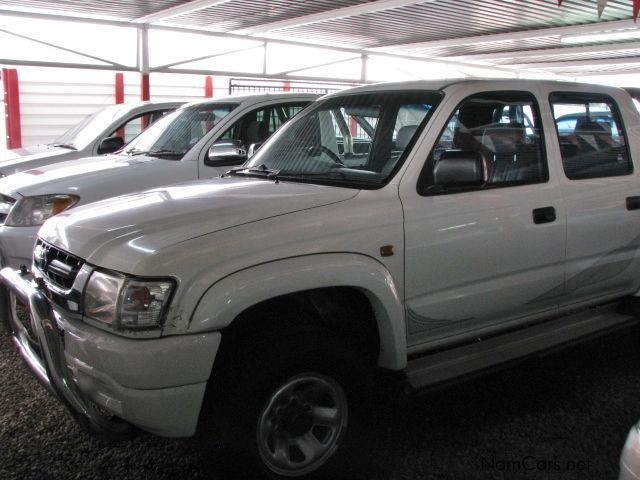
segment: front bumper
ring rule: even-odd
[[[0,271],[0,281],[5,284],[18,301],[29,307],[30,319],[29,328],[22,324],[11,304],[11,295],[3,314],[6,325],[21,356],[42,384],[58,397],[78,421],[107,436],[121,435],[127,426],[122,420],[158,435],[176,437],[194,435],[206,386],[220,341],[220,332],[149,339],[131,339],[118,336],[65,317],[52,306],[46,295],[46,288],[7,267]]]

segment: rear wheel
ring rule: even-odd
[[[313,328],[313,332],[300,332],[262,343],[252,342],[243,346],[229,344],[217,359],[213,380],[206,402],[199,436],[206,450],[212,437],[222,436],[227,454],[224,468],[237,474],[258,473],[265,477],[278,479],[289,478],[356,478],[363,473],[363,464],[355,465],[363,456],[363,448],[368,436],[364,429],[372,425],[367,391],[371,385],[371,369],[363,361],[361,356],[340,339],[323,330]]]

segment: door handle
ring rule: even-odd
[[[636,210],[640,209],[640,196],[634,196],[630,197],[626,197],[626,206],[627,210]]]
[[[533,220],[535,224],[550,223],[556,220],[556,213],[554,207],[544,207],[538,208],[533,210]]]

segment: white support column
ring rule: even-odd
[[[267,55],[267,44],[266,40],[263,44],[263,75],[267,76],[267,60],[268,62]]]
[[[141,75],[140,80],[141,80],[140,99],[144,101],[150,99],[150,80],[149,75],[150,71],[149,64],[148,28],[147,24],[143,24],[137,28],[138,35],[137,40],[137,67]]]
[[[367,69],[369,56],[367,54],[363,54],[361,57],[361,74],[360,79],[361,83],[366,83],[368,74]]]

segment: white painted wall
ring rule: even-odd
[[[22,144],[27,146],[50,142],[97,109],[115,103],[115,72],[111,71],[77,69],[7,66],[18,70],[21,114]],[[152,73],[150,79],[151,99],[159,101],[172,100],[193,101],[203,99],[205,92],[205,75],[188,75]],[[140,100],[140,75],[136,72],[124,72],[125,102],[134,102]],[[214,77],[214,97],[227,95],[229,79],[225,77]],[[1,134],[0,150],[6,149],[4,105],[2,101],[0,130]]]
[[[10,66],[6,68],[16,68],[18,72],[20,95],[22,141],[23,147],[51,142],[85,117],[100,108],[115,103],[115,82],[116,72],[110,71],[79,69]],[[205,75],[176,74],[166,73],[152,73],[150,77],[151,99],[159,101],[179,100],[192,101],[203,99],[205,94]],[[140,74],[136,72],[124,72],[125,102],[134,102],[140,100]],[[213,98],[228,97],[230,77],[214,76],[213,89]],[[6,149],[4,105],[1,101],[2,107],[0,114],[0,150]],[[316,84],[291,82],[292,87],[312,88],[325,86],[321,81]],[[255,85],[281,85],[281,82],[267,82],[256,79],[240,82]]]

